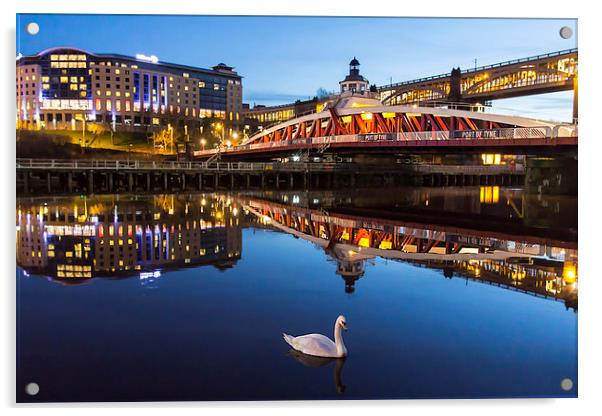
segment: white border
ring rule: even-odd
[[[161,415],[167,412],[184,411],[193,414],[209,411],[217,413],[244,412],[253,415],[278,414],[305,414],[310,411],[358,415],[374,410],[388,414],[405,414],[486,415],[520,414],[524,412],[563,416],[593,413],[595,408],[600,409],[600,357],[602,350],[600,340],[600,283],[602,279],[596,267],[599,254],[599,218],[594,211],[599,210],[599,170],[602,138],[597,128],[602,111],[594,100],[602,98],[595,77],[599,77],[600,59],[601,20],[594,1],[560,1],[530,2],[523,0],[473,1],[451,0],[410,2],[338,0],[237,0],[227,0],[208,2],[173,0],[168,2],[109,0],[94,2],[55,0],[22,0],[1,14],[5,36],[2,46],[6,64],[1,67],[5,88],[2,122],[5,145],[2,152],[4,190],[1,219],[6,232],[0,247],[4,268],[2,297],[4,342],[0,344],[4,373],[0,380],[1,403],[12,412],[18,408],[28,414],[40,409],[47,414],[81,413],[81,408],[90,406],[89,413],[104,415],[107,408],[127,409],[128,414]],[[580,188],[579,221],[580,225],[579,374],[579,399],[549,400],[483,400],[308,402],[177,403],[14,406],[14,332],[15,328],[14,219],[14,92],[14,71],[12,61],[15,51],[15,12],[45,13],[114,13],[133,14],[142,12],[152,14],[290,15],[405,16],[476,17],[533,17],[578,18],[580,63],[579,95],[580,125]]]

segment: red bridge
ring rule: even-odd
[[[405,105],[385,106],[375,99],[348,95],[329,103],[323,111],[292,119],[266,129],[245,140],[241,145],[195,152],[195,157],[204,158],[223,156],[266,156],[290,154],[300,150],[313,149],[323,153],[326,149],[353,152],[401,152],[432,151],[438,148],[481,151],[494,148],[503,149],[508,153],[515,151],[524,153],[530,149],[565,151],[567,147],[577,149],[577,125],[560,124],[526,118],[443,108],[422,107]]]

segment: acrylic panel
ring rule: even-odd
[[[18,402],[60,402],[518,398],[577,398],[578,244],[577,212],[578,70],[576,19],[493,19],[369,17],[102,15],[18,14],[16,25],[16,272],[17,304],[16,389]]]

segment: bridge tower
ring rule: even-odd
[[[345,78],[345,79],[339,82],[340,86],[340,91],[341,95],[368,95],[369,89],[369,81],[360,75],[359,68],[360,64],[358,60],[354,57],[349,64],[349,74]]]
[[[450,79],[450,88],[448,98],[451,102],[457,103],[461,101],[461,71],[459,67],[457,68],[452,68]]]

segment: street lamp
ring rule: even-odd
[[[200,142],[202,146],[202,150],[204,151],[205,149],[206,141],[203,137],[200,141]]]

